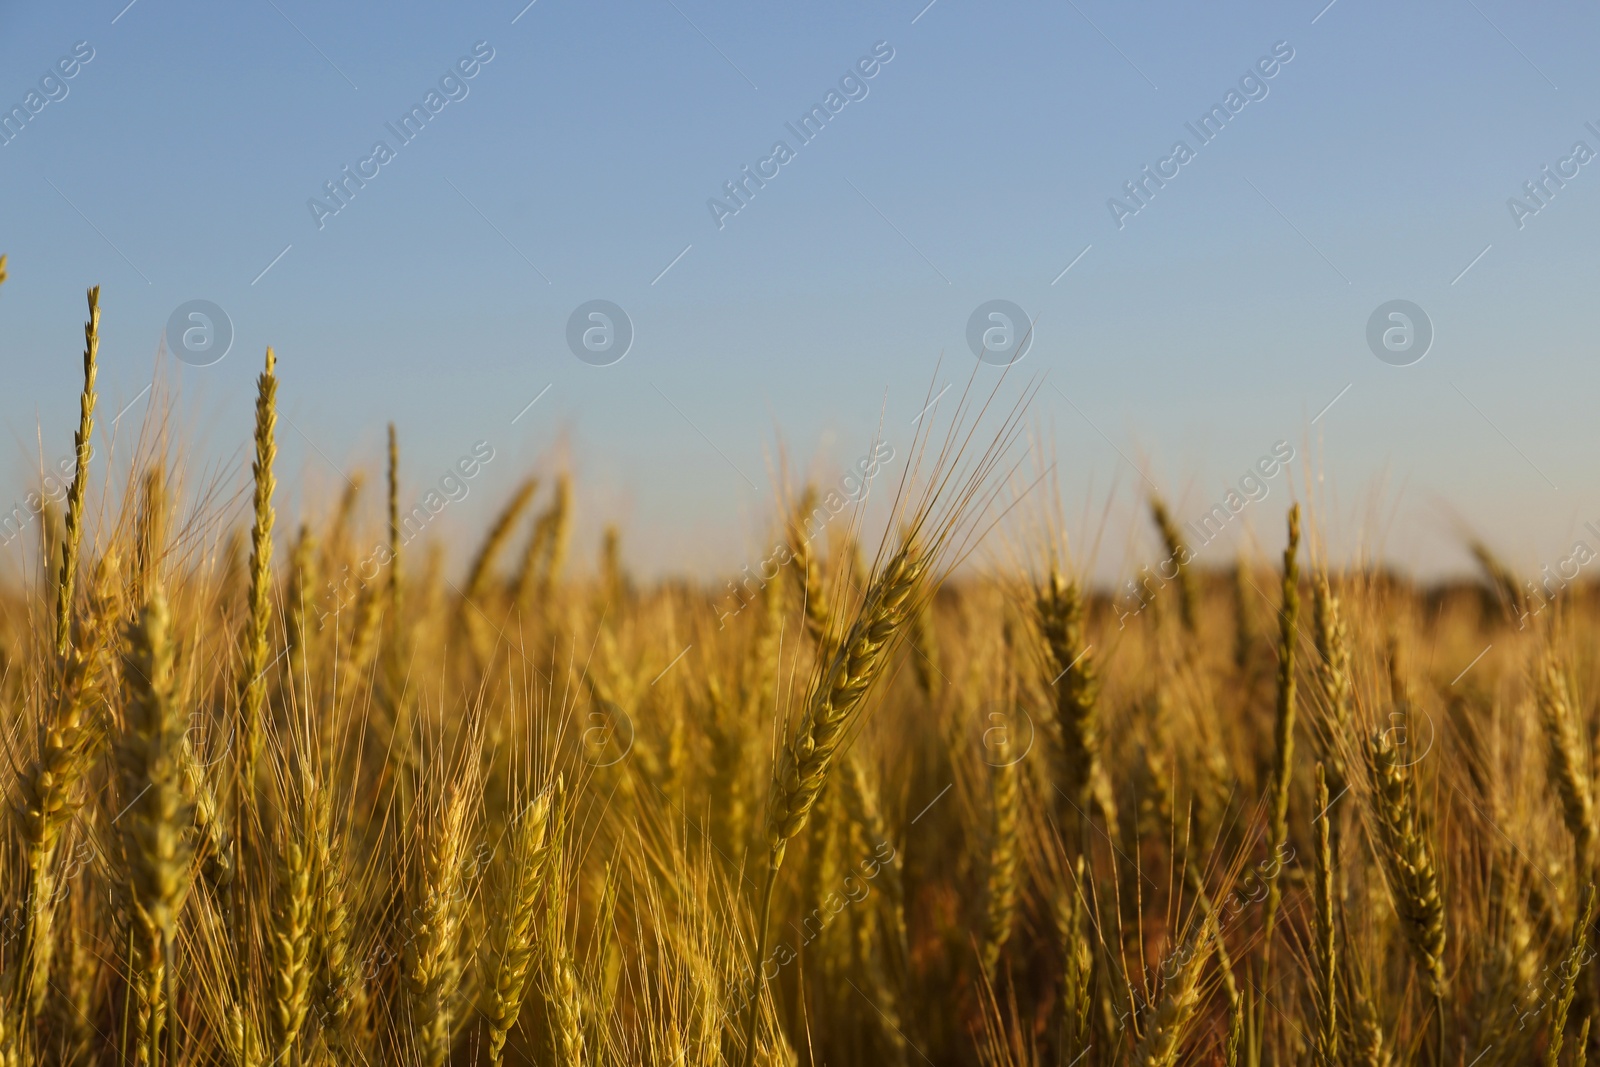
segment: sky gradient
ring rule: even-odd
[[[482,520],[531,464],[561,448],[580,484],[581,537],[616,519],[637,568],[705,573],[751,556],[770,513],[777,442],[824,482],[868,452],[875,429],[898,445],[932,388],[972,373],[967,320],[984,301],[1009,300],[1037,322],[1016,374],[1044,376],[1030,419],[1054,460],[1071,533],[1085,542],[1108,507],[1116,533],[1095,562],[1103,576],[1156,553],[1143,519],[1131,544],[1120,533],[1154,484],[1184,522],[1209,510],[1281,440],[1322,480],[1320,520],[1340,552],[1360,546],[1428,575],[1462,567],[1459,520],[1529,572],[1563,557],[1600,511],[1594,317],[1600,165],[1573,156],[1577,141],[1599,153],[1600,77],[1591,56],[1600,16],[1590,5],[1467,0],[1392,8],[1361,1],[1231,5],[1224,12],[1088,0],[977,5],[958,0],[734,7],[693,0],[474,2],[412,10],[253,0],[234,5],[118,0],[109,4],[0,6],[0,111],[23,108],[0,143],[0,187],[11,278],[0,290],[4,502],[21,497],[37,467],[70,451],[86,286],[102,284],[101,418],[143,419],[158,374],[198,455],[242,485],[254,378],[268,343],[280,359],[280,481],[324,507],[345,469],[381,470],[385,421],[398,424],[409,488],[419,493],[482,440],[497,456],[445,524]],[[201,368],[163,354],[162,335],[175,308],[201,298],[224,309],[235,336],[226,358]],[[1397,298],[1423,308],[1435,334],[1425,359],[1395,367],[1368,348],[1368,317]],[[599,367],[568,348],[568,317],[591,299],[623,308],[634,335],[625,359]],[[1225,565],[1242,530],[1275,547],[1291,489],[1281,475],[1200,561]],[[770,176],[736,205],[725,189],[748,169]],[[792,130],[819,104],[828,118],[808,141]],[[1207,141],[1196,130],[1215,105],[1228,121]]]

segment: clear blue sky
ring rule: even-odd
[[[700,571],[744,556],[771,496],[769,459],[777,430],[823,475],[863,453],[885,403],[888,439],[904,439],[943,352],[946,379],[968,375],[967,318],[986,299],[1010,299],[1039,321],[1021,370],[1049,374],[1032,415],[1053,442],[1069,513],[1116,485],[1115,515],[1131,515],[1146,468],[1187,519],[1207,508],[1280,439],[1313,444],[1347,545],[1362,528],[1393,559],[1429,571],[1460,564],[1448,517],[1458,513],[1531,569],[1559,558],[1600,507],[1594,328],[1600,161],[1585,166],[1519,228],[1506,202],[1583,140],[1600,152],[1600,76],[1592,57],[1600,16],[1591,5],[1470,0],[1399,7],[1349,0],[1197,7],[1080,0],[976,5],[969,0],[723,5],[694,0],[483,2],[414,6],[99,0],[84,5],[0,5],[0,111],[20,107],[79,41],[94,52],[0,151],[1,243],[12,277],[0,291],[6,502],[24,489],[23,469],[71,447],[85,286],[103,284],[102,415],[108,419],[150,382],[168,315],[188,299],[223,307],[237,334],[228,357],[204,369],[161,359],[194,440],[214,462],[239,464],[263,347],[280,354],[283,477],[329,491],[338,466],[379,465],[385,420],[399,424],[409,483],[419,490],[480,439],[498,452],[457,519],[474,518],[509,489],[523,465],[565,440],[592,521],[622,519],[631,557],[649,569],[671,560]],[[1380,363],[1365,342],[1369,314],[1397,297],[1418,303],[1437,331],[1427,358],[1407,368]],[[567,350],[568,315],[596,297],[623,307],[637,336],[621,363],[591,367]],[[881,42],[894,54],[808,145],[787,130]],[[1209,144],[1187,130],[1280,43],[1294,51]],[[782,139],[795,154],[720,230],[706,202]],[[493,51],[408,145],[389,130],[481,41]],[[306,203],[382,139],[399,148],[321,229]],[[1183,139],[1195,155],[1120,228],[1106,202]],[[1276,545],[1286,486],[1245,520]]]

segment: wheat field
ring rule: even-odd
[[[150,448],[122,485],[95,459],[98,289],[90,295],[71,487],[39,514],[25,573],[0,593],[0,722],[8,812],[0,880],[0,1067],[53,1064],[905,1065],[1582,1065],[1600,998],[1594,955],[1596,598],[1588,588],[1526,584],[1479,544],[1482,581],[1424,588],[1379,566],[1330,568],[1310,503],[1275,519],[1282,554],[1202,569],[1159,498],[1138,543],[1174,577],[1147,583],[1138,613],[1085,578],[1088,561],[1047,508],[1007,507],[1029,394],[975,396],[913,449],[881,538],[844,519],[808,537],[820,495],[801,480],[772,510],[773,566],[715,583],[635,581],[614,527],[593,547],[570,543],[582,489],[556,465],[520,482],[476,544],[411,543],[402,528],[410,498],[400,438],[338,497],[291,516],[275,508],[278,368],[269,349],[261,372],[238,524],[186,488],[183,460]],[[43,399],[48,433],[65,436],[70,398]],[[1007,538],[1011,551],[976,555],[985,538]]]

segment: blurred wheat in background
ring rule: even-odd
[[[1514,573],[1479,544],[1484,581],[1423,589],[1377,567],[1330,569],[1313,508],[1288,510],[1282,557],[1198,570],[1163,500],[1150,499],[1149,552],[1178,562],[1178,575],[1132,616],[1092,585],[1047,509],[1007,508],[1030,392],[963,399],[946,427],[914,442],[881,539],[848,519],[808,538],[817,492],[800,486],[769,515],[774,566],[732,612],[719,585],[636,581],[616,527],[590,553],[570,539],[583,488],[554,467],[517,485],[452,582],[441,545],[413,544],[403,528],[403,440],[389,428],[386,501],[367,503],[356,471],[342,500],[292,516],[275,507],[278,367],[269,349],[259,378],[246,520],[205,511],[185,487],[182,457],[148,447],[121,492],[93,454],[100,293],[90,291],[71,487],[40,515],[38,563],[0,593],[0,718],[9,814],[0,877],[0,1065],[109,1064],[993,1065],[1584,1064],[1600,997],[1594,954],[1596,597],[1577,585],[1533,619]],[[1002,516],[1015,552],[970,556]],[[358,545],[382,545],[378,578]],[[334,575],[364,575],[330,601]]]

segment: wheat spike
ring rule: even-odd
[[[281,831],[276,853],[277,893],[272,911],[272,925],[269,937],[271,963],[271,990],[276,1052],[274,1062],[293,1063],[299,1037],[307,1015],[310,989],[313,903],[311,898],[312,868],[308,835],[286,826]],[[300,804],[315,804],[314,797],[297,798]]]
[[[559,839],[559,828],[552,834],[552,803],[560,788],[560,784],[542,792],[519,813],[512,831],[514,842],[498,895],[498,916],[485,960],[485,988],[489,997],[485,1012],[489,1029],[489,1055],[491,1062],[499,1063],[509,1032],[516,1026],[528,989],[528,982],[537,946],[539,893],[548,875],[552,851]],[[554,821],[559,825],[560,817],[557,813]]]
[[[1316,976],[1320,1024],[1317,1036],[1317,1058],[1322,1067],[1337,1067],[1339,1062],[1337,1005],[1338,991],[1333,857],[1330,829],[1331,817],[1328,783],[1324,763],[1318,762],[1316,772],[1316,803],[1321,814],[1315,820],[1314,921]]]
[[[265,674],[268,666],[268,633],[271,609],[271,575],[274,478],[277,381],[274,349],[267,347],[263,373],[258,377],[254,436],[255,456],[252,468],[254,488],[254,514],[251,535],[249,614],[243,634],[243,652],[239,691],[239,771],[240,807],[252,803],[261,740],[261,714],[266,692]]]
[[[412,911],[412,926],[405,950],[405,982],[424,1063],[431,1067],[440,1067],[448,1058],[453,1030],[453,1009],[460,978],[458,943],[464,901],[463,862],[466,845],[468,807],[466,791],[455,788],[445,800],[437,826],[430,832],[416,888],[417,902]]]
[[[821,566],[811,539],[805,531],[805,519],[815,510],[817,498],[816,488],[808,485],[803,492],[794,514],[790,517],[789,548],[795,564],[794,579],[803,603],[805,629],[821,655],[827,650],[830,607],[824,585]]]
[[[1099,804],[1108,824],[1116,824],[1116,808],[1100,767],[1100,732],[1097,710],[1099,687],[1086,629],[1086,606],[1081,588],[1053,569],[1046,583],[1036,590],[1034,601],[1035,615],[1047,649],[1053,676],[1057,754],[1056,785],[1060,798],[1058,806],[1063,827],[1075,827],[1086,822],[1091,801]],[[1068,833],[1069,842],[1076,846],[1076,834]]]
[[[570,544],[573,512],[570,476],[561,473],[556,480],[554,498],[549,510],[549,532],[545,567],[541,580],[540,592],[542,597],[548,597],[560,579]]]
[[[1150,499],[1150,506],[1152,518],[1160,534],[1169,559],[1174,566],[1179,589],[1180,607],[1180,619],[1184,632],[1191,637],[1195,635],[1199,626],[1198,613],[1199,592],[1193,569],[1189,565],[1191,554],[1170,514],[1165,502],[1157,496]]]
[[[1201,999],[1199,979],[1218,936],[1214,923],[1207,917],[1194,924],[1189,935],[1168,963],[1164,978],[1161,998],[1134,1053],[1134,1062],[1142,1067],[1171,1067],[1178,1062],[1180,1048]]]
[[[63,667],[60,688],[39,731],[37,756],[22,774],[20,785],[28,883],[24,893],[25,923],[21,952],[27,1004],[32,1015],[39,1011],[48,988],[53,944],[53,921],[57,891],[53,868],[60,836],[82,805],[78,789],[93,763],[103,727],[97,712],[107,667],[106,659],[121,611],[120,575],[116,556],[110,553],[98,562],[91,588],[89,610],[82,643],[69,649]]]
[[[1353,683],[1351,675],[1347,628],[1341,616],[1339,599],[1332,594],[1326,572],[1317,576],[1313,590],[1314,639],[1317,652],[1316,675],[1318,686],[1331,721],[1329,725],[1332,734],[1322,746],[1322,757],[1328,768],[1330,792],[1341,795],[1348,780],[1341,744],[1347,739],[1351,718]]]
[[[311,842],[312,875],[314,888],[316,968],[315,997],[324,1036],[331,1045],[349,1051],[362,1030],[365,995],[352,945],[352,914],[344,865],[344,847],[333,826],[331,791],[321,788],[317,793],[314,830]]]
[[[130,930],[131,956],[138,969],[137,997],[141,1022],[140,1056],[153,1057],[171,1002],[167,989],[178,918],[190,889],[192,811],[185,798],[181,762],[185,728],[175,702],[174,650],[167,602],[161,587],[155,585],[137,623],[130,627],[123,671],[127,728],[117,747],[122,795],[130,798],[120,819],[124,844],[122,852],[137,921]]]
[[[529,478],[521,482],[497,516],[472,562],[463,592],[464,599],[470,604],[477,603],[488,588],[493,562],[508,538],[515,523],[530,502],[539,485],[537,479]]]
[[[1565,676],[1554,656],[1546,653],[1537,669],[1535,690],[1549,756],[1550,774],[1561,802],[1564,819],[1573,839],[1577,877],[1582,880],[1592,876],[1596,830],[1594,793],[1587,756]]]
[[[892,556],[881,577],[869,588],[859,615],[845,636],[821,680],[809,697],[794,740],[784,749],[769,829],[770,868],[779,868],[786,843],[802,829],[848,729],[865,696],[881,672],[904,628],[927,571],[927,561],[910,541]]]
[[[1561,1050],[1563,1046],[1570,1008],[1577,992],[1577,979],[1589,961],[1588,950],[1590,930],[1595,917],[1596,889],[1591,883],[1586,890],[1584,908],[1572,931],[1571,948],[1564,961],[1564,965],[1558,972],[1561,982],[1558,994],[1551,1006],[1550,1033],[1544,1060],[1545,1067],[1559,1067]],[[1581,1053],[1585,1046],[1580,1043],[1579,1048]]]
[[[1288,519],[1288,539],[1283,555],[1282,600],[1279,616],[1277,693],[1274,743],[1273,795],[1268,832],[1269,855],[1280,855],[1288,840],[1288,812],[1293,772],[1294,738],[1296,710],[1295,655],[1298,632],[1299,601],[1297,552],[1300,538],[1300,507],[1296,504],[1290,507]],[[1278,878],[1269,882],[1264,921],[1264,937],[1269,960],[1276,916],[1280,905],[1282,888]]]
[[[858,714],[865,697],[892,654],[926,578],[929,559],[918,550],[915,539],[907,537],[866,592],[861,609],[808,696],[796,733],[780,755],[768,825],[768,865],[757,914],[758,933],[753,956],[759,979],[748,1016],[743,1063],[749,1067],[756,1055],[756,1033],[760,1016],[762,961],[767,951],[772,895],[788,843],[803,828],[827,778],[828,771]]]
[[[1000,764],[991,768],[992,832],[985,898],[986,902],[981,960],[984,975],[991,984],[995,981],[1002,952],[1011,935],[1016,908],[1018,866],[1020,861],[1019,840],[1020,806],[1019,761],[1013,760],[1010,739],[1003,734],[1001,744],[990,747],[991,757],[1000,760]]]
[[[91,436],[93,428],[93,415],[97,400],[96,386],[100,322],[99,287],[95,286],[88,291],[89,317],[84,326],[85,346],[83,358],[84,382],[80,396],[79,425],[74,437],[76,467],[69,489],[59,572],[56,589],[56,652],[59,657],[65,657],[71,638],[71,617],[77,562],[83,535],[84,507],[89,465],[92,454]]]
[[[401,533],[399,513],[400,508],[398,463],[399,453],[395,423],[389,422],[387,429],[387,502],[389,566],[389,597],[392,611],[396,612],[396,618],[401,607],[402,580],[401,575]]]
[[[1405,936],[1434,996],[1442,998],[1445,987],[1443,956],[1446,940],[1444,905],[1432,847],[1424,833],[1417,810],[1409,767],[1402,762],[1385,732],[1375,731],[1366,748],[1368,768],[1372,779],[1371,808],[1378,839],[1376,849],[1388,881]]]
[[[301,695],[301,701],[309,699],[309,674],[312,668],[311,645],[315,630],[310,614],[315,608],[315,599],[318,594],[317,543],[308,524],[301,523],[290,556],[290,568],[285,598],[287,606],[285,624],[287,674],[291,688]]]

